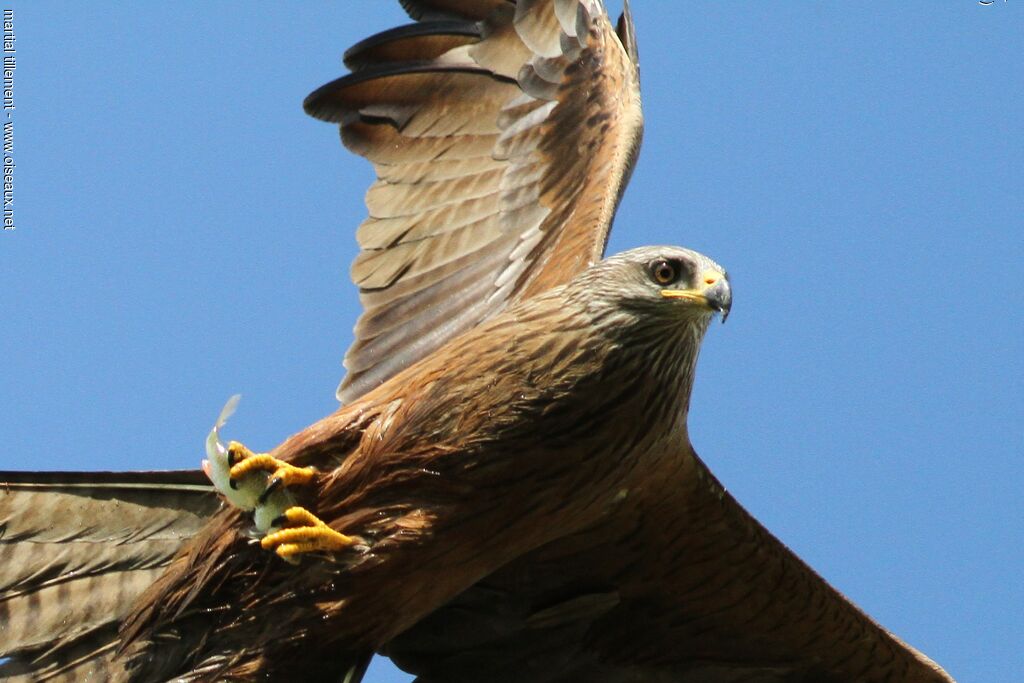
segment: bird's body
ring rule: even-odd
[[[706,469],[689,442],[686,421],[698,350],[713,312],[728,313],[731,297],[725,272],[704,256],[676,247],[646,247],[598,262],[642,132],[637,51],[629,11],[613,28],[599,0],[402,0],[417,23],[368,38],[345,54],[352,73],[317,90],[305,102],[307,113],[340,124],[343,143],[372,162],[379,176],[366,197],[370,215],[357,232],[362,251],[351,269],[364,306],[338,395],[343,407],[258,457],[220,445],[216,427],[207,442],[211,478],[229,505],[220,507],[193,475],[2,475],[0,548],[32,562],[0,563],[0,657],[0,677],[53,680],[358,680],[374,650],[387,653],[424,683],[539,683],[669,681],[675,683],[950,682],[941,668],[881,628],[828,585],[743,510]],[[265,522],[296,524],[260,538],[252,530],[249,507]],[[74,500],[84,519],[51,519],[54,501]],[[89,606],[65,619],[61,599]],[[256,479],[234,479],[246,465]]]
[[[278,670],[275,653],[308,641],[329,652],[380,647],[484,577],[517,558],[557,540],[594,527],[628,501],[646,500],[645,508],[662,497],[652,490],[694,471],[695,460],[687,445],[686,416],[697,352],[710,315],[672,315],[689,305],[657,298],[641,287],[650,260],[686,251],[650,247],[615,257],[584,273],[572,283],[529,300],[464,335],[360,399],[285,441],[271,455],[295,464],[313,465],[326,473],[317,491],[317,515],[337,530],[363,538],[364,546],[334,560],[293,570],[247,542],[236,510],[224,510],[197,540],[190,554],[173,565],[129,623],[130,640],[144,645],[130,656],[145,667],[140,674],[145,680],[183,675],[180,666],[226,675],[218,666],[236,659],[225,671]],[[191,643],[189,621],[197,614],[218,620],[216,641]],[[310,657],[312,669],[303,676],[339,675],[330,659]],[[222,582],[223,575],[262,577],[254,581]],[[179,643],[188,653],[166,647],[166,641]],[[687,268],[691,280],[705,268]],[[296,665],[289,656],[287,665],[294,676]]]
[[[328,471],[316,492],[317,514],[334,528],[363,539],[359,548],[293,569],[246,541],[237,511],[223,510],[142,602],[143,608],[128,620],[127,656],[138,680],[270,676],[335,681],[367,652],[383,649],[428,681],[604,681],[946,681],[943,673],[857,610],[745,513],[706,469],[688,441],[686,418],[696,359],[709,316],[674,316],[673,302],[630,295],[636,274],[667,253],[664,247],[624,253],[470,331],[362,398],[287,440],[272,453],[279,459]],[[215,639],[191,625],[197,618],[214,624]],[[500,643],[501,653],[488,654],[489,637]],[[510,652],[525,658],[510,668]]]

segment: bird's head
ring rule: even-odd
[[[715,315],[728,316],[732,301],[730,284],[725,270],[711,259],[692,250],[670,246],[639,248],[617,254],[594,265],[568,284],[565,291],[575,308],[581,305],[588,311],[587,335],[591,337],[593,364],[606,363],[600,374],[621,373],[611,383],[630,387],[647,401],[643,415],[682,414],[682,420],[673,423],[684,425],[702,339]]]
[[[591,279],[595,290],[600,290],[601,298],[638,313],[651,320],[695,324],[703,328],[716,312],[725,320],[731,308],[732,298],[730,283],[726,271],[710,258],[689,249],[671,246],[640,247],[620,253],[605,260],[592,269]]]

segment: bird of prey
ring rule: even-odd
[[[370,216],[357,232],[362,251],[351,271],[365,306],[338,393],[342,408],[262,455],[219,442],[219,419],[207,448],[213,460],[207,468],[228,504],[223,504],[203,473],[0,474],[0,631],[1,677],[30,680],[359,680],[371,653],[382,652],[424,682],[529,681],[663,682],[952,681],[936,664],[889,633],[840,595],[743,510],[700,461],[688,439],[686,416],[699,346],[713,313],[728,314],[732,293],[725,270],[701,254],[675,247],[646,247],[600,261],[607,233],[637,152],[641,133],[637,52],[629,11],[613,28],[599,0],[402,0],[415,23],[369,38],[345,54],[352,73],[312,93],[306,111],[340,126],[344,144],[373,162],[379,178],[366,195]],[[273,529],[253,534],[250,507]]]

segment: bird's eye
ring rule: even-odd
[[[663,259],[659,259],[651,263],[650,268],[651,276],[656,283],[660,285],[668,285],[678,280],[680,272],[680,267],[677,262]]]

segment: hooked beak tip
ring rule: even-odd
[[[722,278],[706,289],[705,294],[709,306],[715,311],[720,314],[723,325],[730,314],[732,303],[731,288],[727,280]]]

